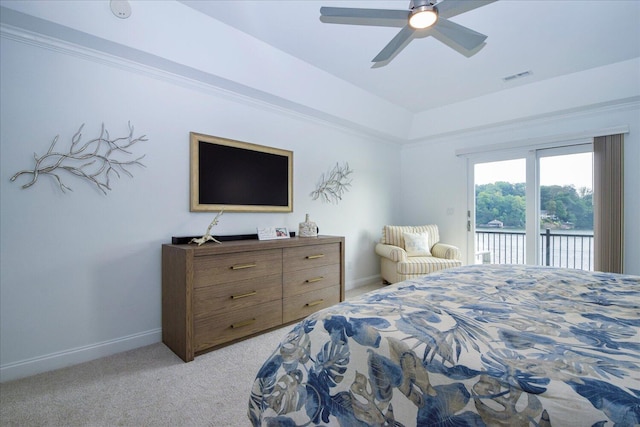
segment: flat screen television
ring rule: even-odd
[[[292,182],[293,168],[293,152],[286,150],[212,136],[190,132],[190,187],[190,211],[197,211],[274,212],[292,212],[293,208]]]

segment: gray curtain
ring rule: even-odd
[[[594,247],[595,251],[594,262],[594,269],[597,271],[623,273],[624,217],[624,198],[623,194],[624,186],[623,178],[624,174],[623,134],[612,135],[594,138]]]

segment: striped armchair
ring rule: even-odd
[[[410,226],[399,226],[387,225],[383,227],[381,241],[376,244],[375,251],[381,258],[381,276],[385,282],[393,283],[425,275],[443,269],[462,265],[461,252],[457,247],[439,242],[439,233],[437,225]]]

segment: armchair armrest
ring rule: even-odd
[[[390,259],[395,262],[402,261],[406,261],[407,257],[407,253],[403,248],[396,246],[379,243],[377,243],[375,249],[376,254],[383,257]]]
[[[431,249],[432,255],[439,258],[461,260],[461,253],[458,247],[452,245],[441,243],[436,243]]]

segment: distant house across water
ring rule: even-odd
[[[489,221],[486,225],[487,227],[492,228],[503,228],[503,222],[496,219]]]

